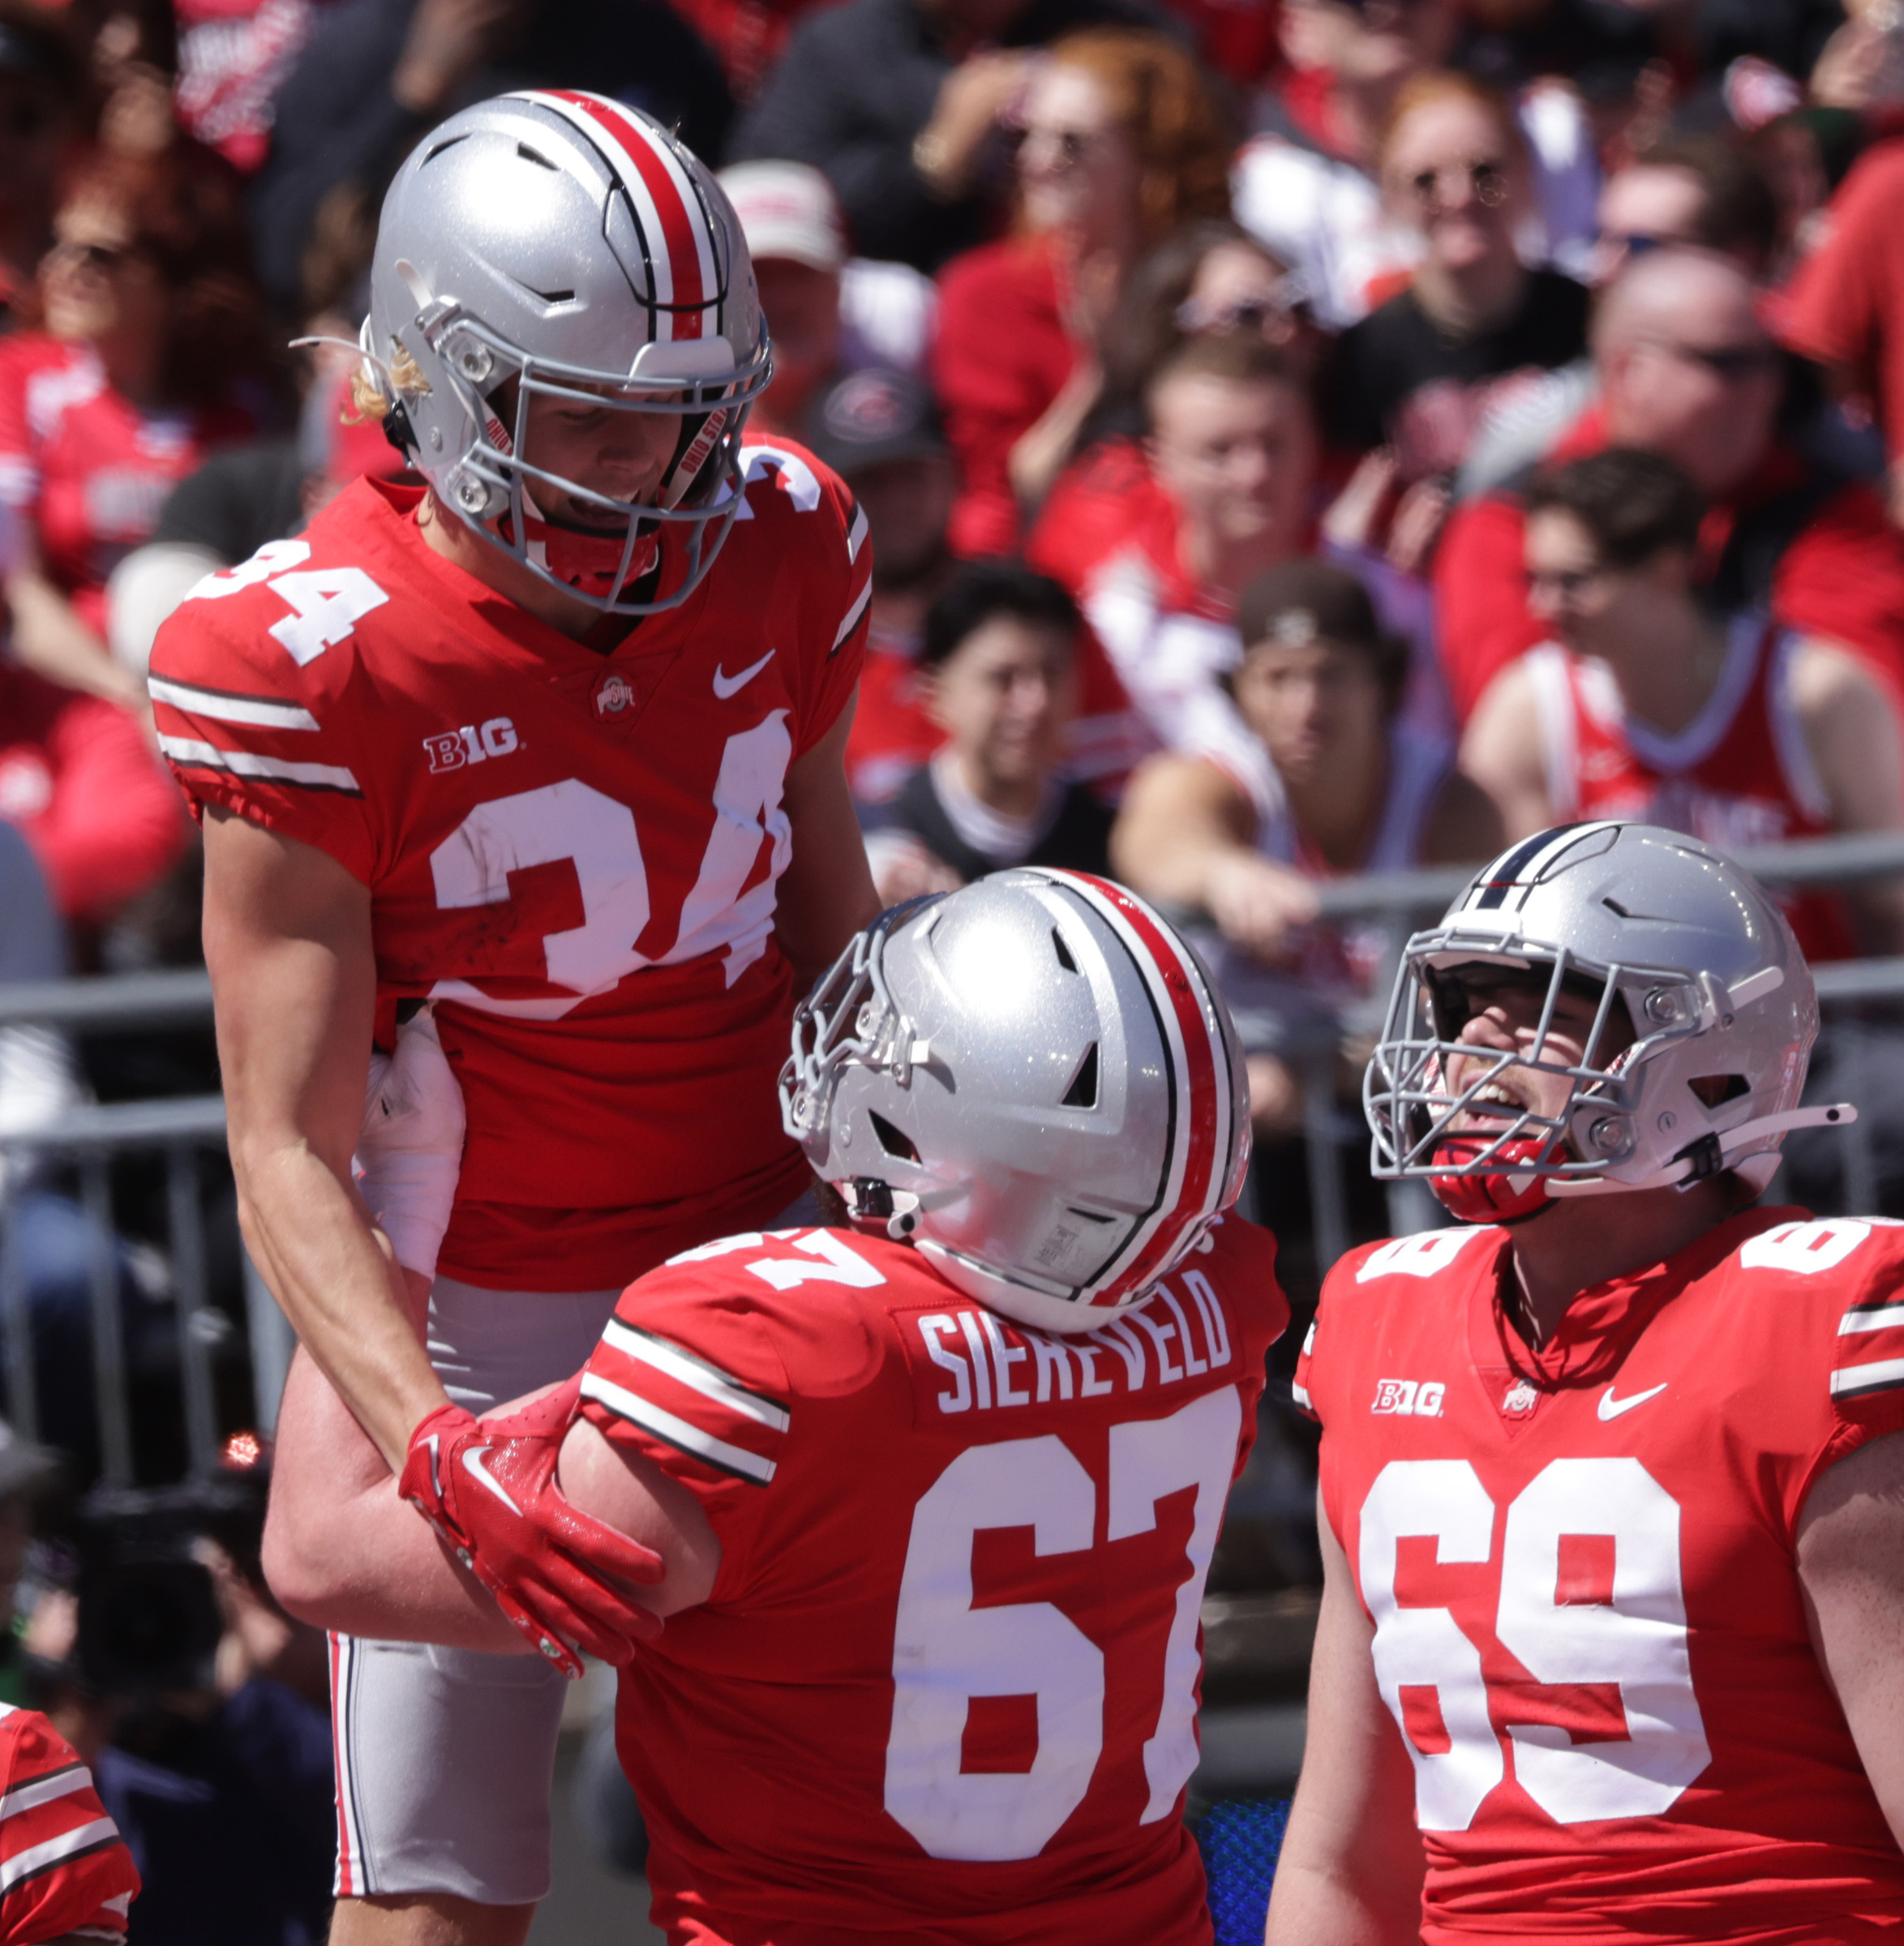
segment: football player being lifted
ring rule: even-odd
[[[1644,825],[1590,822],[1544,831],[1503,855],[1408,951],[1365,1091],[1379,1173],[1426,1179],[1461,1224],[1351,1252],[1330,1272],[1297,1383],[1322,1428],[1320,1504],[1327,1583],[1312,1672],[1306,1758],[1269,1912],[1273,1946],[1539,1938],[1574,1942],[1846,1942],[1895,1935],[1904,1913],[1904,1227],[1756,1207],[1790,1129],[1850,1119],[1848,1108],[1798,1106],[1818,1018],[1812,979],[1777,905],[1736,865],[1696,840]]]
[[[621,1671],[617,1742],[650,1827],[655,1918],[681,1946],[838,1946],[842,1940],[932,1940],[945,1946],[1207,1945],[1211,1936],[1200,1862],[1181,1814],[1196,1745],[1200,1600],[1228,1490],[1251,1444],[1267,1350],[1288,1320],[1267,1233],[1229,1215],[1248,1159],[1247,1094],[1233,1027],[1199,962],[1146,906],[1102,880],[1027,868],[895,909],[859,937],[798,1014],[782,1092],[787,1126],[845,1204],[835,1227],[741,1233],[680,1254],[630,1286],[577,1377],[537,1402],[482,1422],[482,1467],[504,1485],[554,1472],[576,1507],[656,1551],[666,1575],[642,1594],[667,1624]],[[364,1436],[345,1420],[332,1451],[343,1488],[328,1523],[272,1521],[266,1566],[282,1599],[331,1627],[523,1651],[454,1554],[457,1512],[488,1483],[456,1469],[439,1546]]]
[[[877,910],[841,768],[864,639],[870,564],[864,521],[839,482],[795,448],[744,446],[742,429],[771,365],[747,252],[731,205],[701,164],[639,114],[586,93],[527,92],[478,104],[439,126],[403,165],[384,200],[362,341],[364,388],[421,478],[354,486],[294,538],[199,584],[161,634],[151,666],[161,744],[206,825],[206,932],[242,1215],[251,1254],[316,1365],[384,1455],[441,1514],[443,1453],[487,1407],[578,1367],[630,1279],[680,1249],[776,1216],[808,1188],[804,1161],[781,1129],[774,1088],[795,998]],[[334,1946],[427,1940],[517,1946],[548,1880],[547,1789],[563,1686],[576,1644],[619,1660],[651,1621],[619,1584],[572,1563],[573,1514],[522,1481],[509,1494],[465,1500],[458,1545],[549,1660],[545,1665],[339,1639],[332,1658],[343,1817]],[[391,1219],[396,1271],[351,1186],[368,1061],[419,1005],[405,1037],[438,1038],[455,1074],[444,1128],[467,1138],[442,1251]],[[290,1438],[277,1485],[289,1511],[332,1490],[322,1452]],[[598,1531],[597,1558],[625,1579],[659,1566]],[[405,1099],[403,1059],[379,1099]]]

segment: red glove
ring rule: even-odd
[[[641,1585],[658,1583],[666,1571],[660,1556],[576,1509],[555,1485],[558,1455],[579,1399],[580,1375],[512,1417],[479,1421],[462,1408],[448,1404],[426,1417],[414,1430],[398,1491],[428,1520],[461,1562],[486,1588],[519,1633],[572,1679],[582,1674],[579,1651],[620,1665],[632,1658],[633,1641],[658,1637],[662,1621],[611,1584],[609,1576]]]

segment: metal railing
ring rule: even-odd
[[[224,1330],[208,1298],[206,1236],[199,1193],[204,1155],[225,1141],[225,1105],[216,1095],[79,1107],[32,1131],[0,1137],[0,1160],[59,1159],[75,1168],[91,1237],[89,1271],[93,1369],[102,1469],[109,1481],[132,1479],[133,1442],[112,1214],[111,1169],[114,1159],[135,1151],[164,1156],[169,1255],[175,1300],[182,1423],[191,1468],[202,1472],[217,1463],[213,1353]],[[178,971],[0,987],[0,1027],[33,1023],[77,1034],[206,1026],[212,1016],[210,980],[202,971]],[[1326,1269],[1350,1243],[1345,1147],[1360,1125],[1335,1099],[1335,1039],[1289,1050],[1306,1084],[1305,1128],[1311,1219],[1319,1267]],[[1375,923],[1385,935],[1383,964],[1362,1022],[1382,1004],[1409,930],[1443,909],[1472,875],[1456,867],[1327,881],[1316,888],[1323,919]],[[1904,835],[1867,834],[1742,851],[1739,861],[1769,885],[1843,886],[1904,874]],[[4,1387],[8,1416],[24,1437],[37,1430],[31,1328],[11,1224],[14,1186],[0,1194],[0,1321],[6,1332]],[[271,1429],[294,1342],[283,1317],[247,1258],[242,1261],[255,1425]],[[1861,1003],[1904,1001],[1904,957],[1829,964],[1816,969],[1820,1001],[1833,1012]],[[1844,1135],[1845,1201],[1853,1208],[1874,1206],[1876,1175],[1868,1125],[1854,1123]],[[1413,1183],[1389,1185],[1388,1218],[1395,1230],[1421,1229],[1443,1219],[1425,1187]],[[1837,1031],[1855,1039],[1860,1024],[1848,1019]]]

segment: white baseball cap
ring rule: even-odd
[[[821,271],[838,272],[849,256],[843,214],[830,182],[819,169],[804,164],[781,160],[740,163],[719,172],[718,181],[735,208],[752,258],[791,259]]]

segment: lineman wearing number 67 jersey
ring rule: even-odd
[[[622,1674],[618,1742],[650,1827],[656,1917],[675,1942],[819,1946],[845,1940],[1198,1946],[1211,1939],[1200,1864],[1181,1814],[1194,1761],[1200,1597],[1228,1488],[1250,1447],[1267,1348],[1287,1321],[1268,1235],[1229,1215],[1248,1154],[1246,1096],[1232,1027],[1197,961],[1144,905],[1100,880],[1027,868],[895,911],[860,938],[799,1012],[783,1092],[788,1125],[851,1212],[838,1228],[738,1235],[687,1253],[630,1287],[578,1379],[536,1406],[482,1423],[488,1467],[560,1440],[564,1491],[663,1555],[665,1631]],[[322,1535],[274,1528],[267,1545],[273,1583],[293,1606],[331,1623],[488,1644],[503,1640],[441,1555],[425,1558],[372,1454],[348,1519],[386,1564],[380,1585],[329,1575]]]
[[[1320,1419],[1325,1597],[1312,1678],[1308,1751],[1269,1916],[1271,1946],[1414,1940],[1854,1942],[1904,1930],[1904,1691],[1898,1682],[1904,1589],[1904,1227],[1757,1207],[1790,1127],[1849,1119],[1848,1107],[1798,1107],[1818,1013],[1811,975],[1776,904],[1737,867],[1699,842],[1644,825],[1597,823],[1541,833],[1484,869],[1435,929],[1412,939],[1365,1093],[1382,1173],[1425,1177],[1462,1224],[1353,1252],[1331,1272],[1297,1378],[1299,1399]]]

